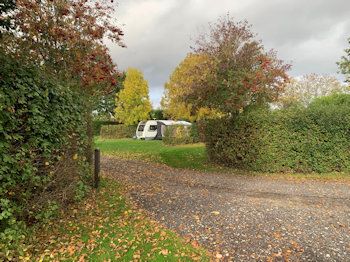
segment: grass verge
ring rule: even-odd
[[[96,139],[95,142],[96,146],[101,149],[102,153],[130,159],[136,159],[156,162],[165,164],[172,167],[179,168],[183,168],[199,170],[212,170],[214,167],[208,164],[206,152],[204,144],[200,143],[187,145],[169,146],[164,145],[162,141],[156,140],[152,140],[148,141],[131,139]]]
[[[209,261],[206,251],[185,241],[174,233],[161,227],[155,222],[149,219],[141,212],[133,209],[126,203],[124,198],[120,193],[120,187],[114,180],[102,179],[100,189],[96,192],[92,191],[90,196],[84,202],[71,207],[58,220],[39,229],[35,230],[35,236],[33,241],[31,261],[154,261]]]
[[[290,173],[269,173],[253,172],[218,166],[218,165],[209,164],[206,152],[205,145],[201,143],[188,145],[168,146],[164,145],[161,141],[157,141],[153,140],[147,141],[131,139],[104,139],[96,138],[95,143],[98,148],[100,148],[103,154],[112,155],[128,159],[136,159],[146,161],[151,161],[165,164],[171,167],[178,168],[226,173],[233,173],[237,175],[252,176],[264,176],[274,178],[294,179],[301,181],[305,179],[326,180],[337,180],[350,182],[350,174],[337,172],[320,174],[316,173],[302,174]]]

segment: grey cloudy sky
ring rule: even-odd
[[[291,75],[296,76],[310,73],[329,74],[337,74],[337,67],[336,63],[343,54],[343,50],[347,47],[347,39],[350,35],[350,0],[220,0],[213,1],[207,0],[119,0],[116,15],[125,33],[124,41],[128,48],[123,49],[115,46],[110,46],[113,59],[121,70],[131,67],[139,68],[149,82],[151,101],[156,108],[163,93],[163,87],[169,76],[174,69],[190,50],[191,41],[198,33],[206,28],[209,22],[215,22],[217,18],[229,12],[236,20],[247,19],[253,26],[253,30],[263,42],[267,50],[272,48],[277,51],[280,58],[292,64]]]

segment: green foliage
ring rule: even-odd
[[[70,87],[60,85],[54,79],[50,79],[37,68],[23,65],[19,62],[0,53],[0,122],[0,250],[7,251],[6,260],[19,253],[21,248],[16,247],[24,233],[16,232],[26,224],[48,219],[54,212],[53,201],[61,202],[70,201],[69,189],[71,185],[82,179],[86,172],[86,168],[82,150],[86,143],[86,125],[83,117],[85,109],[81,96],[77,95]],[[6,254],[0,253],[0,259]]]
[[[35,215],[35,219],[39,221],[41,221],[45,223],[48,223],[52,218],[57,217],[59,208],[59,204],[55,201],[49,201],[45,204],[47,205]]]
[[[190,127],[188,126],[174,125],[172,126],[167,126],[164,133],[163,142],[167,145],[168,145],[190,144],[199,142],[199,138],[198,131],[195,125],[194,125]]]
[[[152,109],[150,113],[150,119],[163,120],[164,120],[164,113],[162,109]]]
[[[307,108],[299,107],[292,107],[287,109],[271,111],[264,109],[247,111],[236,117],[208,121],[206,129],[206,143],[209,157],[212,161],[229,166],[257,171],[278,172],[315,172],[350,171],[350,143],[349,139],[350,121],[350,95],[342,94],[336,94],[331,96],[317,99]]]
[[[78,183],[76,185],[75,193],[75,197],[74,197],[76,201],[80,201],[84,199],[88,192],[90,192],[90,187],[83,181],[78,181]]]
[[[98,120],[94,120],[93,123],[94,136],[100,136],[101,132],[101,130],[102,126],[107,125],[116,125],[120,124],[120,123],[113,121]]]
[[[102,96],[97,96],[97,100],[95,103],[94,111],[95,117],[96,118],[107,121],[111,121],[112,117],[113,117],[116,106],[115,101],[116,96],[120,91],[123,87],[123,83],[125,79],[125,73],[115,74],[116,82],[116,83],[112,90],[106,94],[100,95]]]
[[[338,65],[340,69],[341,72],[345,75],[346,79],[347,82],[350,83],[350,37],[349,40],[348,38],[349,48],[345,49],[345,54],[338,63]]]
[[[10,30],[13,26],[11,22],[12,17],[8,14],[16,8],[16,1],[14,0],[2,0],[0,4],[0,36],[1,38],[2,31],[1,31],[2,29],[6,30]]]
[[[137,126],[133,125],[129,126],[118,124],[120,125],[104,125],[101,127],[101,131],[100,134],[101,138],[113,139],[124,138],[131,138],[135,136]]]

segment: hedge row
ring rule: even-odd
[[[181,125],[168,126],[166,127],[163,139],[163,143],[169,145],[173,145],[186,144],[195,143],[199,142],[199,136],[197,126],[193,124],[192,126],[179,126]]]
[[[71,201],[80,196],[84,187],[84,174],[88,174],[85,163],[82,148],[86,148],[86,126],[84,117],[85,113],[83,101],[71,88],[59,85],[54,79],[50,79],[37,68],[24,66],[18,61],[0,53],[0,175],[0,260],[10,260],[20,254],[25,231],[25,225],[49,218],[65,201]]]
[[[229,166],[257,171],[276,172],[317,172],[350,171],[350,94],[339,94],[315,100],[308,108],[298,107],[273,111],[265,109],[248,111],[235,118],[207,121],[206,130],[206,144],[209,157],[212,161]]]
[[[94,136],[100,136],[101,134],[101,130],[102,126],[107,125],[119,125],[120,123],[114,121],[98,120],[94,120],[93,123]]]
[[[100,134],[101,138],[110,139],[130,138],[134,137],[136,133],[136,130],[137,126],[129,126],[123,125],[119,124],[121,125],[104,125],[101,127],[101,131]]]

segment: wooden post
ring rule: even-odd
[[[99,149],[95,149],[94,152],[94,175],[93,182],[94,188],[98,188],[99,181],[100,165],[100,151]]]

